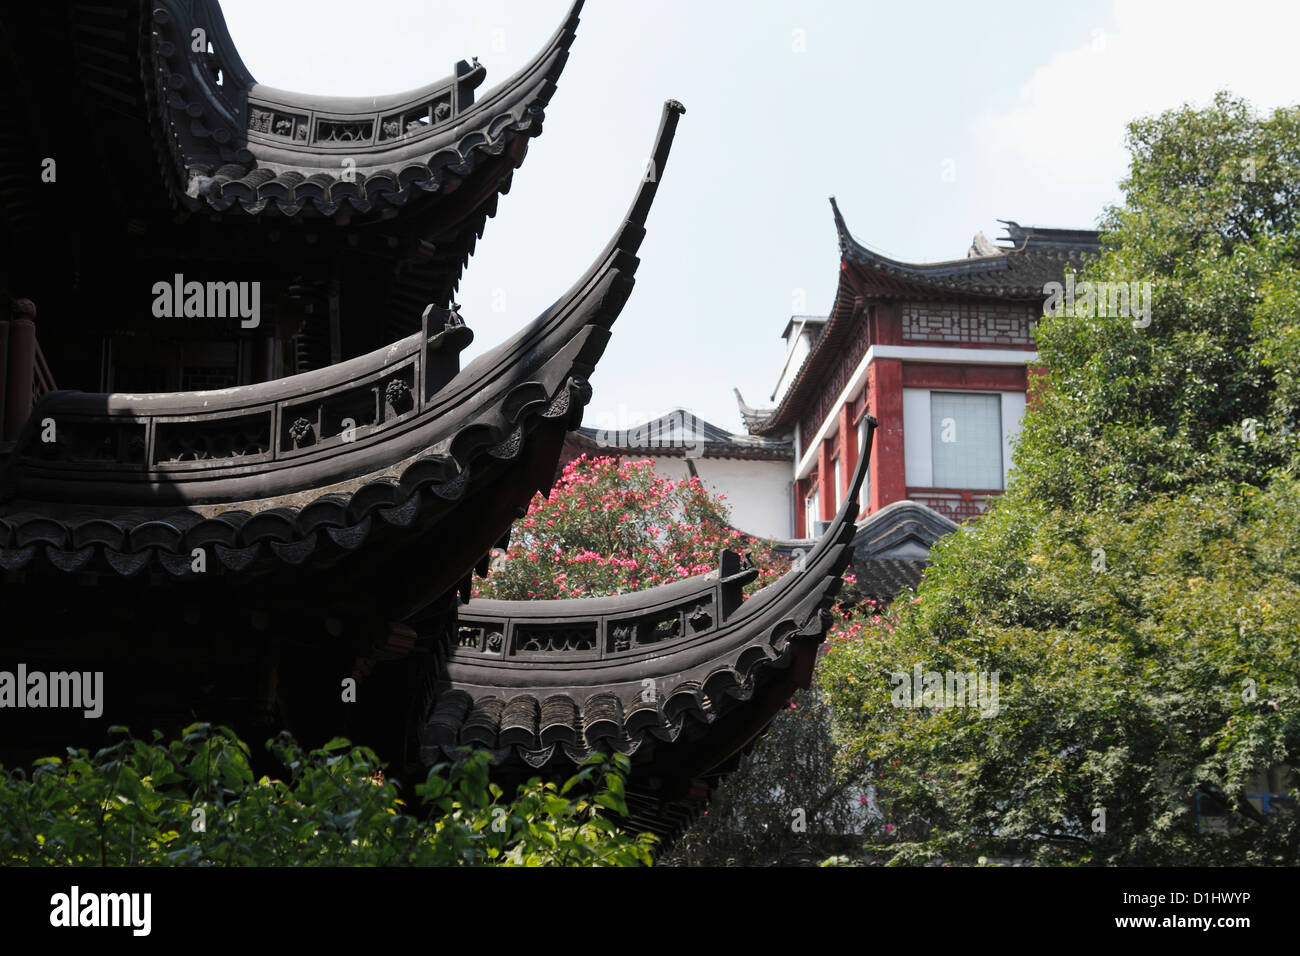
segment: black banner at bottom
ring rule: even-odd
[[[518,929],[545,919],[593,920],[589,928],[598,932],[604,918],[617,916],[609,934],[652,932],[689,914],[708,921],[721,903],[760,913],[779,900],[793,918],[841,920],[860,914],[874,924],[896,920],[906,935],[937,933],[936,943],[970,941],[981,928],[1017,932],[1044,930],[1066,939],[1122,938],[1128,935],[1186,940],[1191,933],[1219,943],[1260,930],[1276,934],[1293,923],[1293,871],[1256,869],[992,868],[941,867],[732,870],[662,867],[614,874],[575,870],[510,875],[498,869],[421,872],[404,869],[6,869],[0,872],[0,920],[12,937],[77,934],[84,943],[94,937],[191,943],[198,926],[210,925],[213,942],[243,925],[260,940],[375,942],[377,930],[405,922],[430,928],[429,917],[441,912],[459,921],[482,914],[485,929],[519,918]],[[654,914],[634,901],[649,902],[645,891],[662,894],[676,912]],[[734,915],[726,917],[729,935],[737,926]],[[754,895],[749,905],[733,897]]]

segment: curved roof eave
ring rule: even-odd
[[[876,425],[869,417],[867,443],[837,517],[814,547],[782,577],[744,601],[740,589],[756,572],[739,556],[724,550],[718,570],[657,588],[608,598],[554,601],[471,601],[460,610],[443,677],[422,731],[422,758],[432,763],[468,744],[497,750],[499,758],[533,768],[578,763],[595,750],[612,748],[647,760],[656,748],[693,739],[688,724],[707,725],[762,696],[757,693],[771,671],[789,670],[800,646],[811,648],[822,642],[830,623],[829,606],[852,559],[858,501]],[[760,726],[772,714],[757,715]]]
[[[892,259],[870,249],[854,238],[849,230],[835,198],[831,196],[830,201],[833,211],[841,253],[845,257],[864,265],[879,269],[891,275],[908,276],[919,278],[935,278],[1006,270],[1009,266],[1005,251],[989,256],[974,257],[930,263],[910,263]]]
[[[822,335],[802,362],[777,407],[748,426],[752,435],[777,436],[793,427],[809,375],[839,343],[860,298],[875,296],[887,298],[922,294],[950,301],[1015,301],[1030,304],[1043,300],[1045,280],[1060,279],[1066,264],[1080,266],[1081,246],[1091,246],[1095,234],[1085,230],[1050,230],[1036,227],[1039,234],[1049,235],[1041,250],[1031,244],[1033,233],[1010,222],[1009,228],[1019,244],[996,255],[926,264],[906,263],[886,257],[865,247],[852,236],[834,197],[830,198],[842,258],[835,300]],[[855,278],[846,281],[848,272]]]
[[[485,75],[482,66],[460,63],[452,76],[404,93],[367,97],[326,97],[278,90],[257,84],[242,62],[215,0],[157,0],[152,37],[154,97],[182,200],[190,207],[290,215],[360,213],[405,204],[412,196],[433,194],[471,174],[479,158],[500,156],[515,137],[539,135],[546,105],[555,89],[576,32],[583,0],[577,0],[546,46],[526,66],[475,103],[473,92]],[[203,27],[213,50],[194,51],[188,37]],[[523,157],[512,153],[512,165],[517,166]]]

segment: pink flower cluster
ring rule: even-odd
[[[487,579],[476,583],[476,592],[482,596],[538,599],[579,594],[608,595],[654,586],[715,569],[721,548],[743,551],[760,570],[758,587],[783,573],[787,563],[762,542],[748,537],[728,525],[726,506],[695,478],[677,481],[654,473],[652,461],[582,457],[567,463],[547,497],[535,495],[524,518],[515,525],[512,543]]]

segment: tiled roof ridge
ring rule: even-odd
[[[792,446],[790,441],[729,432],[683,408],[678,407],[647,421],[621,429],[606,429],[583,427],[575,430],[579,441],[596,447],[631,453],[668,454],[687,448],[699,447],[706,453],[720,454],[728,450],[749,453],[768,453],[788,456]]]
[[[1017,248],[1000,250],[997,254],[926,264],[913,264],[891,259],[865,247],[852,236],[835,197],[830,199],[843,265],[851,262],[882,278],[882,283],[896,283],[901,290],[992,299],[1011,299],[1029,302],[1043,299],[1044,276],[1060,274],[1067,265],[1082,265],[1086,250],[1064,247],[1046,240],[1036,249],[1033,233],[1091,234],[1088,230],[1049,230],[1039,227],[1025,229],[1008,220],[1008,230],[1021,242]],[[853,314],[852,303],[844,301],[842,278],[830,318],[816,344],[807,354],[778,405],[768,415],[745,421],[752,435],[772,435],[790,424],[785,420],[790,406],[800,395],[810,370],[833,348],[837,347]]]
[[[851,234],[835,198],[830,197],[842,256],[888,276],[935,288],[984,295],[1028,292],[1034,294],[1041,292],[1041,283],[1026,285],[1010,275],[1004,283],[993,280],[981,285],[970,279],[975,276],[1013,272],[1017,261],[1040,257],[1076,261],[1084,254],[1094,252],[1100,247],[1099,234],[1094,231],[1073,229],[1023,228],[1013,221],[1003,220],[1013,241],[1012,247],[995,249],[986,255],[969,255],[963,258],[927,263],[914,263],[891,259],[866,247]]]

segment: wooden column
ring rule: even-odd
[[[8,350],[10,329],[10,319],[8,315],[0,315],[0,440],[4,439],[6,435],[4,408],[6,403],[7,375]]]
[[[875,435],[873,460],[870,467],[871,487],[870,511],[875,511],[891,503],[907,497],[905,477],[902,364],[900,359],[877,359],[871,364],[868,375],[868,407],[879,423]]]
[[[791,535],[795,539],[804,537],[802,512],[803,492],[802,494],[803,480],[795,478],[791,483],[790,505]]]
[[[4,413],[4,439],[14,440],[31,412],[36,342],[34,320],[37,309],[29,299],[14,300],[12,318],[9,325],[6,361]]]
[[[831,455],[831,444],[829,440],[823,439],[818,448],[819,502],[819,520],[832,520],[835,515],[835,492],[834,467]]]
[[[846,401],[840,410],[838,418],[840,458],[841,470],[838,497],[842,500],[848,497],[849,488],[858,459],[857,434],[853,412],[855,402]]]

